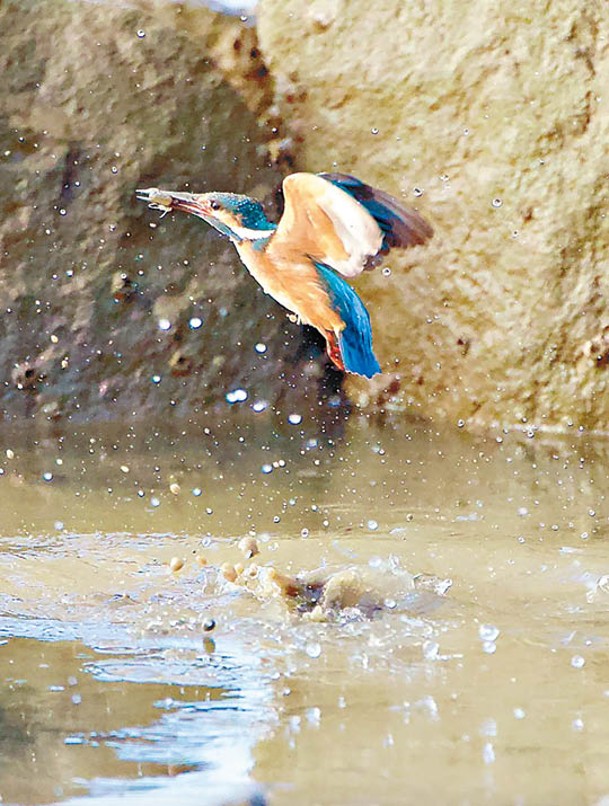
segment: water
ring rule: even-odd
[[[440,430],[417,422],[378,424],[355,415],[347,424],[338,410],[325,422],[307,412],[261,413],[227,403],[224,424],[172,422],[60,430],[7,429],[0,431],[0,748],[0,794],[6,803],[268,803],[504,803],[598,802],[609,795],[606,752],[609,727],[609,645],[607,444],[584,434],[471,436],[456,427]]]

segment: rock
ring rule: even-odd
[[[604,37],[605,8],[572,0],[557,0],[548,7],[509,2],[463,4],[457,0],[420,4],[383,0],[372,4],[357,0],[261,0],[258,25],[260,44],[276,85],[277,102],[296,143],[299,169],[348,171],[391,192],[422,211],[437,231],[431,245],[388,257],[391,275],[367,274],[356,285],[371,309],[377,350],[384,370],[396,373],[373,386],[359,382],[352,389],[362,402],[475,425],[532,423],[554,427],[572,424],[604,429],[609,426],[609,329],[608,300],[609,230],[606,143],[609,138],[609,47]]]
[[[266,144],[273,136],[261,114],[270,99],[266,72],[255,46],[255,32],[237,19],[175,4],[140,4],[141,8],[98,3],[45,0],[0,5],[0,283],[0,375],[5,382],[0,391],[0,417],[31,415],[88,418],[143,417],[173,411],[184,414],[222,404],[227,391],[242,386],[272,402],[286,393],[286,380],[309,367],[301,333],[245,272],[231,246],[206,227],[184,217],[160,217],[135,200],[134,188],[153,185],[204,190],[226,189],[265,197],[281,179],[278,169],[269,167]],[[263,357],[253,349],[259,341],[268,345]],[[289,393],[302,399],[303,391],[294,387]]]

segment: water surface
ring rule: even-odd
[[[248,401],[228,408],[222,425],[174,422],[83,428],[4,429],[0,436],[1,714],[0,794],[7,803],[264,803],[507,803],[598,802],[608,796],[609,669],[609,571],[606,443],[578,431],[562,436],[493,433],[485,438],[415,422],[381,424],[335,412],[256,414]],[[319,568],[321,603],[284,595],[268,570],[289,577]],[[261,553],[248,561],[236,544],[246,535],[255,537]],[[234,585],[221,572],[222,563],[243,564],[245,571]]]

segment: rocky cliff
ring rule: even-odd
[[[565,0],[539,5],[511,0],[465,5],[457,0],[412,3],[384,0],[372,4],[355,0],[261,0],[258,26],[261,48],[275,82],[278,104],[294,139],[300,169],[339,169],[385,188],[424,212],[437,232],[431,246],[390,256],[391,275],[378,272],[364,276],[357,287],[371,309],[380,361],[394,376],[371,388],[359,383],[350,390],[364,402],[383,400],[386,405],[473,424],[494,423],[609,428],[609,316],[607,312],[609,252],[608,183],[609,103],[609,52],[604,5]]]

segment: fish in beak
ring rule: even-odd
[[[135,191],[137,199],[140,201],[146,202],[151,209],[160,210],[163,218],[168,213],[174,211],[180,211],[195,215],[205,220],[209,220],[212,212],[208,204],[202,198],[203,194],[194,194],[186,192],[177,192],[153,188],[139,189]]]

